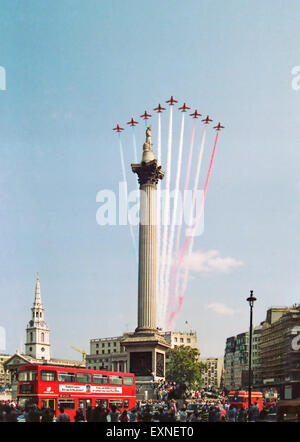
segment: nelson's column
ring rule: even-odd
[[[146,384],[154,378],[165,378],[165,352],[170,347],[159,333],[157,328],[156,319],[156,297],[157,263],[156,233],[157,225],[156,206],[157,208],[156,193],[158,180],[163,179],[164,173],[154,157],[151,140],[151,126],[148,126],[146,132],[146,140],[143,146],[143,153],[141,163],[131,165],[133,173],[137,173],[140,186],[140,213],[139,236],[139,259],[138,282],[138,325],[134,333],[126,337],[122,342],[128,353],[128,361],[129,371],[135,374],[137,383],[143,384],[144,389],[149,389],[150,385]]]

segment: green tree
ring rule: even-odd
[[[199,361],[199,352],[197,349],[186,346],[181,346],[176,348],[169,350],[169,361],[166,372],[166,377],[168,381],[172,381],[185,386],[189,390],[197,390],[201,388],[202,382],[202,375],[206,368],[206,364]]]

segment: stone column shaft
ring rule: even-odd
[[[138,330],[149,329],[156,330],[156,276],[157,272],[156,265],[156,187],[152,184],[141,185],[139,239],[139,265],[138,288]]]

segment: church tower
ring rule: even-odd
[[[49,333],[49,329],[44,319],[44,309],[42,305],[40,292],[40,288],[39,275],[37,274],[36,286],[35,293],[35,297],[32,309],[32,317],[28,324],[26,329],[26,333],[25,354],[30,356],[36,359],[50,360],[50,350]]]

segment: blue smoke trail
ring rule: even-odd
[[[133,139],[134,155],[134,162],[136,163],[138,162],[137,157],[137,147],[136,142],[135,129],[133,125],[132,128]]]
[[[123,181],[127,183],[125,167],[124,156],[122,143],[120,135],[120,133],[118,134],[119,140],[120,154],[122,170],[123,177]],[[132,241],[132,244],[136,262],[137,267],[138,265],[138,255],[136,243],[132,224],[129,222],[130,233]]]

